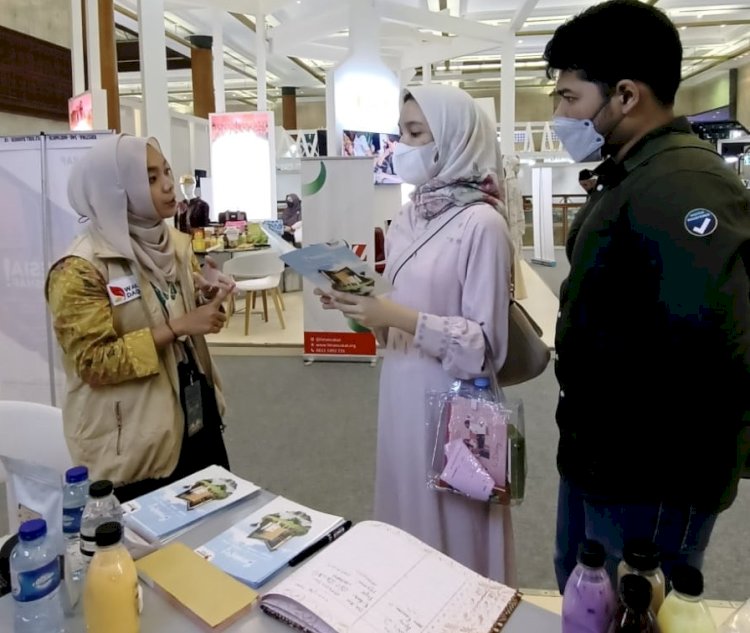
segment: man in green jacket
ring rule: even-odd
[[[555,568],[561,591],[573,569],[578,545],[588,537],[606,546],[608,569],[613,576],[625,543],[639,537],[655,542],[662,552],[662,564],[668,578],[676,562],[700,567],[717,515],[734,501],[742,468],[750,450],[750,195],[713,147],[694,136],[686,119],[674,117],[673,102],[680,82],[682,51],[678,31],[662,11],[635,0],[615,0],[591,7],[558,28],[545,53],[550,75],[556,77],[559,102],[553,126],[570,155],[579,162],[606,159],[595,171],[598,185],[573,223],[566,247],[571,269],[561,289],[556,339],[556,369],[560,390],[556,417],[559,428],[558,466],[560,477]],[[611,36],[615,32],[639,34],[634,47]]]

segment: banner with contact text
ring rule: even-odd
[[[301,160],[303,238],[305,245],[324,243],[345,243],[362,259],[374,266],[374,196],[371,158],[352,158],[323,157]],[[373,360],[377,354],[375,337],[370,331],[347,319],[340,312],[323,310],[310,282],[303,280],[304,331],[304,354],[306,359],[345,360]]]

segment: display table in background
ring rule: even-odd
[[[142,583],[144,598],[144,609],[141,619],[141,633],[200,633],[206,630],[188,618],[184,612],[171,605],[164,598]],[[183,535],[178,539],[191,547],[196,547],[206,542],[249,514],[269,502],[275,495],[265,491],[214,517],[208,519]],[[561,623],[559,615],[523,600],[504,629],[502,633],[561,633]],[[294,629],[264,614],[256,603],[248,615],[227,629],[225,633],[292,633]],[[0,599],[0,629],[3,633],[13,631],[14,604],[10,594]],[[66,633],[85,633],[85,628],[82,617],[66,619]],[[258,592],[265,593],[293,570],[287,568]]]

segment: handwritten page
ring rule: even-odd
[[[328,626],[315,626],[312,631],[331,630],[340,633],[454,633],[490,631],[500,615],[516,598],[515,590],[482,577],[402,531],[383,523],[368,521],[359,524],[279,585],[262,600],[271,611],[276,598],[280,598],[279,604],[287,604],[290,599],[318,618],[305,618],[308,625],[315,620]]]

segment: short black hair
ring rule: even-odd
[[[591,7],[559,27],[545,49],[544,58],[547,63],[547,76],[552,79],[555,71],[577,71],[581,79],[599,84],[604,94],[610,94],[621,80],[639,81],[647,85],[661,104],[667,106],[672,105],[680,83],[683,50],[678,31],[667,15],[657,8],[636,0],[611,0]],[[624,39],[634,35],[637,40],[630,45]]]
[[[580,171],[578,177],[579,181],[588,180],[594,177],[594,175],[592,171],[588,169],[585,169]]]

